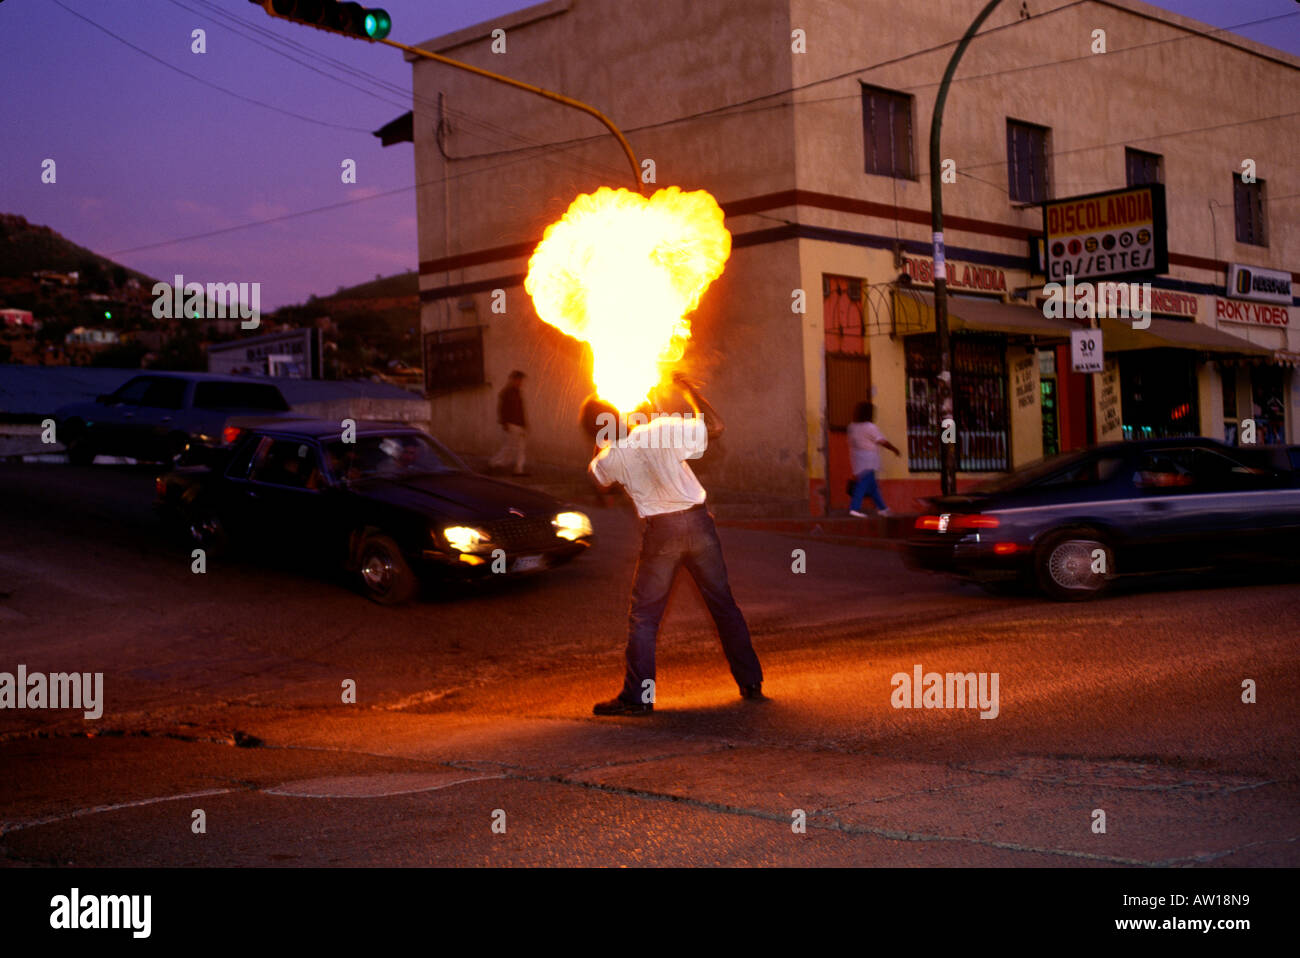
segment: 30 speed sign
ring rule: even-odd
[[[1098,373],[1103,371],[1103,348],[1102,331],[1098,329],[1080,329],[1071,331],[1072,371],[1079,373]]]

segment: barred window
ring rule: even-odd
[[[1005,471],[1009,468],[1008,449],[1009,425],[1004,340],[1000,337],[953,335],[953,410],[956,426],[957,470],[971,472]],[[942,459],[940,440],[940,404],[937,386],[938,362],[935,334],[920,334],[905,337],[908,464],[911,471],[940,471]]]
[[[1127,186],[1131,187],[1158,183],[1162,182],[1161,173],[1163,159],[1161,155],[1132,148],[1126,148],[1126,180]]]
[[[1257,180],[1252,183],[1243,183],[1239,174],[1233,174],[1236,240],[1242,243],[1260,246],[1267,246],[1264,211],[1264,180]]]
[[[442,393],[485,384],[482,332],[484,327],[476,325],[442,330],[435,330],[425,334],[424,347],[425,391],[431,394]]]
[[[906,94],[862,84],[862,93],[865,154],[865,172],[875,174],[907,179],[915,179],[912,133],[913,96]]]
[[[1043,203],[1049,198],[1047,161],[1049,128],[1007,119],[1007,156],[1009,195],[1012,202],[1027,203]]]

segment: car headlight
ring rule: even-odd
[[[442,529],[443,536],[452,548],[463,553],[472,553],[484,550],[491,540],[489,535],[481,529],[464,526],[453,526]]]
[[[594,531],[589,518],[585,513],[573,511],[560,513],[551,521],[557,537],[572,541],[591,536]]]

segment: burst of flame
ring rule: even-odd
[[[589,344],[593,354],[593,378],[598,394],[625,412],[637,406],[662,379],[662,365],[680,360],[691,333],[687,314],[694,310],[706,288],[722,273],[730,253],[731,237],[724,225],[724,213],[708,191],[685,192],[671,186],[647,198],[624,189],[603,188],[577,197],[561,219],[549,226],[531,258],[525,285],[540,318],[567,334]]]

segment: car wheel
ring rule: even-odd
[[[368,598],[382,605],[398,605],[409,601],[414,598],[418,590],[418,580],[396,544],[390,537],[378,534],[366,536],[362,541],[358,550],[358,568],[362,589]]]
[[[1115,576],[1114,551],[1101,534],[1092,529],[1078,528],[1057,531],[1046,537],[1036,550],[1036,573],[1039,588],[1051,598],[1066,601],[1077,601],[1095,598],[1108,590]]]
[[[69,462],[73,465],[80,466],[88,466],[93,464],[96,454],[95,450],[92,446],[85,426],[78,421],[74,420],[63,425],[64,443]]]

